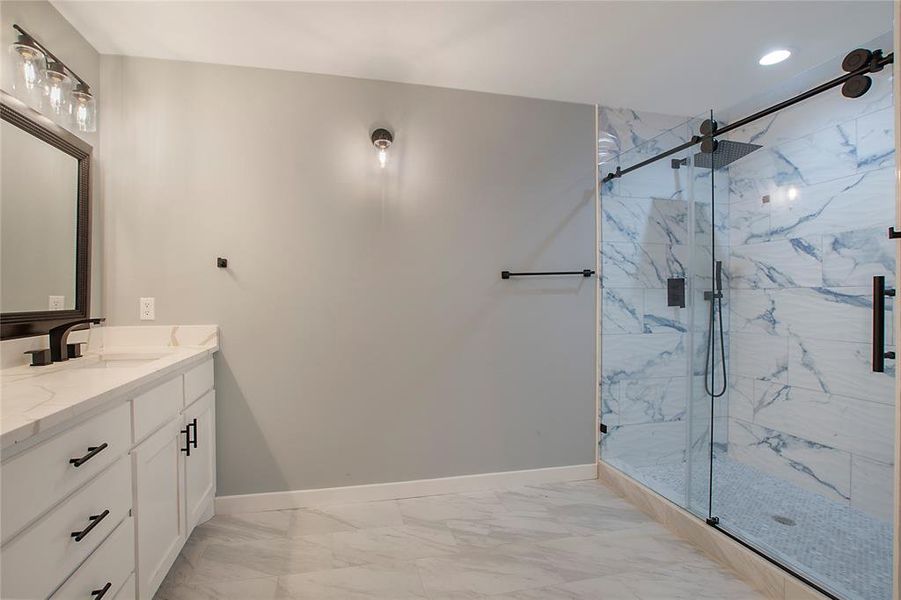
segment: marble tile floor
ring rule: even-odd
[[[784,563],[824,583],[841,597],[851,600],[890,600],[892,592],[892,524],[778,478],[720,453],[714,461],[713,496],[713,513],[720,518],[721,526],[753,543]],[[662,465],[630,468],[621,461],[617,467],[663,495],[683,505],[686,471],[684,465]],[[693,507],[704,508],[707,502],[707,481],[694,482]]]
[[[375,600],[427,599],[432,600],[603,600],[760,599],[759,593],[620,498],[595,480],[508,488],[487,492],[456,494],[306,509],[219,515],[196,529],[157,593],[156,600],[256,599]]]

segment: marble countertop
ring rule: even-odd
[[[22,364],[0,370],[0,449],[4,450],[113,400],[128,397],[129,393],[156,379],[177,371],[218,351],[218,327],[214,325],[198,326],[100,327],[89,330],[85,357],[43,367],[33,367]]]

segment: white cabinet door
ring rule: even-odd
[[[183,488],[185,435],[183,431],[183,422],[180,418],[171,422],[151,436],[132,451],[134,471],[137,561],[136,568],[138,596],[139,600],[150,600],[176,558],[186,538]]]
[[[190,454],[185,456],[185,489],[187,522],[189,531],[200,522],[209,511],[215,491],[215,391],[211,390],[185,411],[185,427],[190,431],[191,443]]]

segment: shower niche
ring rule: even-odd
[[[599,108],[601,337],[600,370],[601,423],[600,459],[763,554],[833,597],[852,600],[888,600],[891,596],[895,360],[886,358],[884,372],[873,371],[873,278],[884,277],[885,287],[895,288],[895,243],[886,233],[896,222],[895,198],[894,105],[889,72],[873,73],[870,91],[857,98],[844,97],[840,86],[743,124],[746,116],[842,74],[839,56],[781,89],[737,107],[688,116],[658,114],[626,109]],[[892,297],[885,298],[885,352],[894,352]],[[684,306],[672,301],[672,280],[684,280]],[[890,47],[888,37],[868,47]]]

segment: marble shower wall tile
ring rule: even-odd
[[[612,428],[602,437],[600,450],[603,460],[627,471],[632,468],[665,464],[681,463],[684,459],[686,447],[686,425],[684,420],[619,426]]]
[[[644,333],[684,333],[688,331],[690,326],[690,307],[685,308],[668,306],[666,289],[646,289],[645,294],[643,328]],[[686,296],[690,293],[687,289]]]
[[[852,174],[858,171],[858,158],[856,142],[856,121],[849,121],[819,130],[802,137],[785,141],[777,145],[766,145],[729,166],[730,183],[740,188],[744,187],[743,182],[747,179],[759,182],[770,181],[780,186],[791,185],[809,185]]]
[[[725,189],[722,194],[718,194],[716,200],[713,211],[711,213],[711,204],[708,198],[700,199],[697,188],[695,192],[694,206],[695,220],[695,244],[706,246],[711,246],[711,234],[715,233],[717,247],[729,248],[734,231],[731,222],[731,207],[728,203],[728,184],[723,184]]]
[[[894,469],[891,463],[872,460],[855,454],[852,458],[851,497],[851,506],[882,520],[890,522],[893,518],[894,496]]]
[[[641,288],[625,288],[603,287],[602,292],[602,315],[601,332],[602,336],[622,334],[639,334],[644,332],[645,302],[645,290]],[[608,343],[616,343],[612,341]]]
[[[619,399],[611,408],[612,422],[618,425],[629,425],[684,420],[687,410],[688,387],[689,381],[687,377],[673,377],[662,379],[625,381],[619,384]]]
[[[893,405],[835,395],[794,386],[756,381],[753,385],[753,395],[735,402],[743,406],[732,415],[765,427],[783,432],[857,455],[891,463],[894,449]]]
[[[759,190],[757,185],[753,185],[753,190],[734,190],[735,186],[743,185],[750,186],[749,181],[743,182],[734,182],[732,193],[741,198],[728,205],[728,220],[730,231],[730,240],[732,244],[737,246],[770,241],[771,237],[771,217],[772,193],[768,190]],[[770,202],[764,203],[762,199],[766,195],[770,196]]]
[[[782,336],[750,333],[742,333],[732,332],[730,336],[731,344],[729,370],[730,375],[777,382],[788,383],[789,373],[789,346],[788,339]]]
[[[824,236],[823,245],[823,278],[826,286],[861,286],[872,285],[872,277],[876,275],[884,275],[887,283],[894,283],[896,241],[888,239],[886,232],[887,227],[847,231],[842,233]],[[886,223],[891,224],[892,210],[887,215]]]
[[[804,340],[818,339],[850,342],[869,343],[872,338],[872,286],[826,288],[822,287],[774,290],[775,304],[774,318],[777,324],[777,331],[796,336]],[[893,317],[893,302],[886,302],[886,341],[891,345],[893,338],[893,329],[891,325]]]
[[[639,149],[643,154],[654,155],[685,142],[690,136],[689,127],[692,121],[686,117],[641,111],[641,112],[626,108],[599,107],[598,112],[599,130],[604,133],[611,134],[617,142],[615,148],[618,154]]]
[[[687,376],[687,358],[684,334],[675,333],[616,336],[615,342],[604,341],[602,351],[602,385],[640,379],[655,379]]]
[[[851,494],[851,454],[830,447],[736,419],[730,419],[729,446],[729,455],[737,460],[839,502],[848,504]]]
[[[885,373],[876,373],[872,371],[871,345],[867,343],[843,342],[831,340],[805,339],[793,335],[789,340],[788,378],[783,383],[836,395],[852,397],[890,405],[894,404],[894,387],[895,367],[892,361],[886,361]],[[894,350],[894,346],[887,346],[885,350]]]
[[[819,130],[835,126],[884,109],[891,109],[893,102],[891,78],[876,76],[870,90],[865,96],[851,101],[839,94],[825,94],[758,120],[730,133],[729,139],[754,143],[766,146],[775,146],[813,133]]]
[[[760,234],[762,238],[781,239],[823,234],[839,233],[852,229],[864,229],[883,226],[891,220],[890,215],[894,213],[894,172],[890,167],[857,173],[809,186],[775,186],[764,191],[772,198],[769,204],[771,217],[770,231]]]
[[[858,119],[857,124],[857,136],[858,168],[863,169],[890,167],[894,167],[895,158],[894,129],[894,120],[893,107],[889,107],[880,111],[869,114]]]
[[[601,278],[603,287],[626,288],[630,287],[653,288],[666,288],[667,278],[686,277],[686,262],[688,255],[688,247],[683,245],[655,244],[631,242],[601,242]]]
[[[602,198],[602,224],[601,239],[606,242],[619,241],[646,243],[689,244],[688,203],[684,200],[675,200],[660,198],[641,198],[620,196],[609,194]]]
[[[776,304],[782,290],[774,289],[733,289],[729,291],[730,309],[730,324],[732,333],[743,333],[777,335],[784,335],[786,331],[786,324],[781,315],[781,304]],[[742,347],[736,346],[733,350],[739,355],[745,351]]]
[[[819,235],[806,238],[799,238],[732,247],[729,271],[731,278],[730,285],[731,289],[746,288],[814,287],[823,285],[823,262],[822,239]]]

